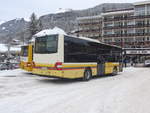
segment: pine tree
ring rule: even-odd
[[[42,30],[43,30],[43,25],[41,20],[37,18],[38,17],[34,14],[36,13],[32,13],[30,19],[29,25],[29,29],[28,29],[30,34],[28,39],[29,41],[32,37],[34,35],[38,32]]]
[[[34,14],[36,13],[32,13],[32,14],[30,18],[29,26],[30,38],[28,39],[31,39],[33,35],[35,35],[38,31],[38,20],[36,15]]]
[[[39,18],[38,23],[38,31],[42,31],[43,29],[43,25],[41,20]]]

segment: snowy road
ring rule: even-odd
[[[126,68],[123,73],[117,76],[109,77],[102,77],[93,79],[89,82],[85,82],[74,80],[67,80],[53,79],[43,78],[29,74],[25,73],[26,72],[20,70],[8,71],[1,71],[0,74],[0,113],[150,113],[150,68]]]

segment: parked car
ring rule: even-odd
[[[145,60],[144,65],[144,66],[149,67],[150,65],[150,58],[149,60]]]

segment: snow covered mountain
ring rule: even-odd
[[[28,22],[27,22],[22,18],[18,19],[16,19],[5,22],[1,24],[0,25],[0,40],[4,40],[8,38],[8,37],[12,37],[12,38],[16,37],[16,34],[22,31],[27,28],[27,26]]]

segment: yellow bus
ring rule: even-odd
[[[31,72],[32,71],[32,67],[33,53],[33,46],[34,45],[31,44],[27,45],[21,46],[20,61],[20,68],[27,71]]]
[[[110,74],[116,75],[119,71],[119,62],[121,58],[122,49],[120,47],[108,45],[107,44],[101,43],[97,40],[92,39],[83,37],[79,37],[71,36],[64,34],[49,34],[47,35],[39,36],[37,35],[35,39],[33,58],[33,60],[34,64],[32,73],[35,74],[45,77],[50,77],[67,78],[71,79],[78,78],[83,78],[83,80],[89,80],[94,76],[98,76]]]

